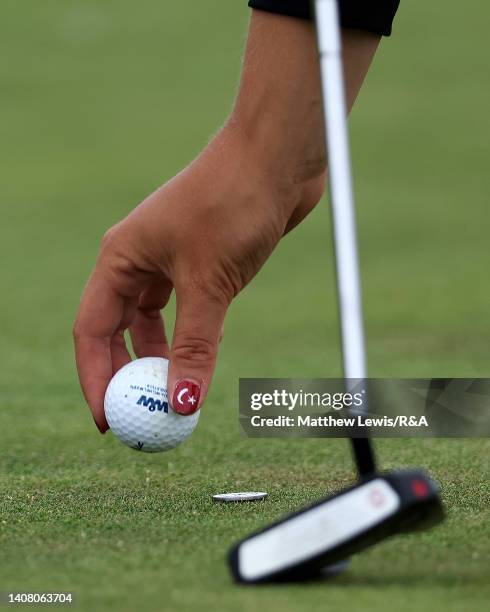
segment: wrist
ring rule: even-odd
[[[292,185],[302,185],[324,174],[326,167],[326,155],[323,137],[323,118],[321,108],[321,98],[311,101],[311,113],[300,119],[292,112],[288,113],[283,110],[276,112],[268,112],[266,108],[256,110],[251,103],[246,108],[234,109],[224,129],[233,131],[240,141],[243,150],[248,151],[251,157],[261,163],[262,167],[274,178]]]
[[[289,143],[291,136],[282,132],[275,123],[264,121],[264,126],[258,126],[233,113],[214,141],[210,145],[211,149],[216,147],[221,153],[227,152],[225,165],[232,165],[239,173],[240,179],[245,181],[250,185],[256,186],[262,195],[268,195],[269,203],[279,205],[288,214],[300,205],[305,205],[311,209],[320,199],[325,187],[326,161],[323,141],[320,137],[320,146],[315,149],[315,139],[310,139],[308,143],[299,135]]]

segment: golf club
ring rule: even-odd
[[[421,470],[408,470],[381,474],[377,472],[374,454],[369,438],[355,438],[351,441],[359,477],[357,484],[286,517],[241,541],[229,553],[229,564],[236,582],[253,583],[311,578],[323,572],[334,573],[344,568],[346,559],[385,538],[403,532],[426,529],[440,522],[444,515],[437,487]],[[366,379],[366,368],[354,205],[348,139],[339,18],[337,0],[315,0],[315,7],[326,130],[339,309],[342,345],[343,370],[346,387]]]

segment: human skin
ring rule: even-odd
[[[232,301],[260,269],[284,235],[297,225],[317,205],[325,188],[326,158],[315,28],[310,22],[253,10],[238,95],[233,110],[220,131],[192,164],[148,197],[103,237],[97,262],[84,291],[74,326],[76,361],[81,385],[97,426],[103,434],[108,428],[103,409],[104,393],[113,374],[131,360],[123,334],[128,328],[136,357],[158,356],[170,359],[168,383],[169,399],[174,409],[187,415],[203,405],[212,377],[226,313]],[[351,109],[379,44],[379,36],[359,30],[343,30],[343,45],[347,100]],[[171,346],[167,338],[162,313],[173,290],[176,294],[177,315]]]

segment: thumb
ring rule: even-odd
[[[197,411],[201,406],[207,393],[215,367],[220,337],[224,320],[229,303],[223,298],[217,298],[194,288],[192,290],[184,289],[176,292],[177,302],[177,313],[170,358],[168,381],[168,387],[170,402],[174,411],[184,415],[189,415]]]

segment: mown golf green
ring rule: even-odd
[[[353,481],[354,473],[346,440],[247,440],[238,433],[237,394],[239,376],[339,376],[340,366],[329,218],[326,200],[280,246],[267,265],[231,308],[214,383],[197,431],[180,449],[154,457],[129,450],[110,435],[99,436],[79,390],[72,354],[71,327],[82,288],[93,264],[101,235],[152,190],[189,162],[223,121],[234,97],[248,17],[245,0],[172,3],[153,0],[23,1],[3,0],[0,15],[0,206],[1,303],[0,314],[0,591],[74,591],[78,610],[214,610],[308,612],[319,610],[485,610],[489,600],[489,440],[381,440],[377,446],[384,467],[423,466],[440,482],[449,520],[433,532],[390,541],[356,558],[349,572],[335,581],[304,586],[238,587],[231,582],[224,560],[228,547],[242,536],[286,512]],[[484,192],[488,169],[488,40],[489,7],[474,0],[463,3],[402,1],[393,38],[384,42],[351,120],[370,370],[372,376],[489,376],[490,286],[488,275],[488,202]],[[212,492],[250,489],[269,490],[267,502],[235,506],[212,504]]]

